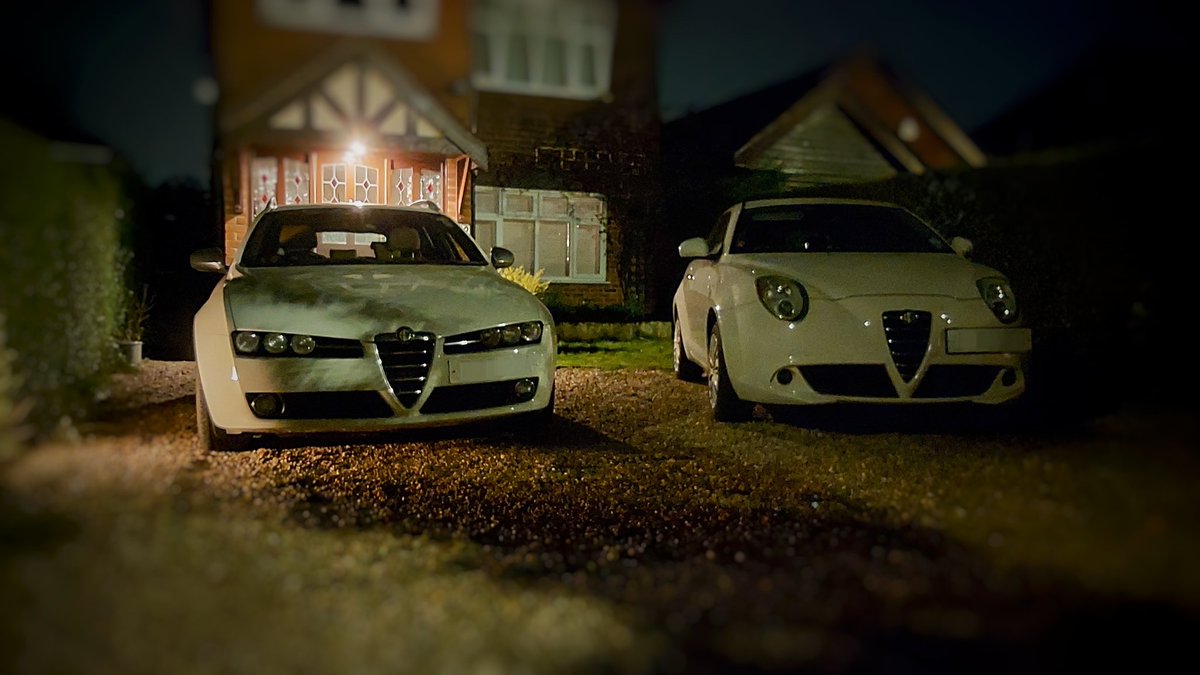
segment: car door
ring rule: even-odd
[[[714,285],[719,275],[716,266],[716,261],[723,252],[728,228],[733,216],[735,209],[730,209],[719,217],[706,239],[709,246],[709,257],[693,259],[689,264],[683,281],[684,289],[684,305],[680,315],[681,327],[687,353],[702,360],[707,350],[707,315],[713,304]]]

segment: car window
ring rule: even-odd
[[[729,221],[731,216],[731,212],[727,211],[719,217],[706,239],[710,256],[720,252],[723,245],[724,239]]]
[[[737,229],[730,249],[730,253],[817,253],[840,252],[896,253],[952,253],[951,249],[942,238],[927,225],[905,210],[893,207],[861,204],[797,204],[744,209],[737,222]]]
[[[249,234],[241,260],[244,267],[280,267],[326,265],[406,264],[449,264],[486,265],[488,261],[459,226],[439,213],[365,208],[319,208],[291,209],[266,212]]]

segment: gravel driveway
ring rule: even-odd
[[[0,486],[0,529],[7,541],[0,557],[0,672],[433,672],[456,673],[660,672],[1053,672],[1125,662],[1144,670],[1182,650],[1200,615],[1194,422],[1170,413],[1120,414],[1078,427],[999,435],[956,423],[844,416],[789,423],[714,424],[705,413],[705,390],[660,371],[558,370],[558,416],[543,433],[481,428],[412,432],[369,445],[353,439],[322,439],[319,445],[285,443],[242,453],[202,455],[195,445],[191,363],[152,362],[113,382],[103,420],[84,426],[80,440],[47,445],[4,469]]]

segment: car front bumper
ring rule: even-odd
[[[1001,325],[982,302],[934,296],[868,296],[837,300],[813,299],[807,316],[800,322],[784,322],[769,314],[756,300],[724,308],[718,316],[727,367],[735,392],[744,400],[767,404],[818,404],[844,402],[899,404],[946,402],[1003,403],[1019,397],[1024,390],[1031,335],[1028,328]],[[927,335],[905,348],[889,346],[889,335],[884,328],[885,315],[894,327],[905,315],[929,322]],[[898,332],[890,335],[898,346]]]
[[[375,342],[362,341],[363,355],[358,358],[323,358],[301,357],[245,358],[234,354],[228,338],[220,336],[197,354],[198,374],[213,423],[228,433],[300,434],[377,432],[405,428],[443,426],[508,416],[547,408],[553,395],[554,361],[554,339],[549,330],[539,344],[468,354],[443,354],[440,340],[430,349],[428,369],[418,391],[402,390],[394,378],[389,381],[386,354]],[[250,402],[259,396],[273,396],[283,405],[279,414],[265,417],[255,414]],[[534,383],[534,392],[528,399],[517,394],[517,385]]]

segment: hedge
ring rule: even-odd
[[[51,157],[51,143],[0,119],[0,140],[6,149],[5,161],[0,166],[0,232],[4,233],[0,254],[0,314],[5,317],[7,348],[15,355],[11,362],[19,398],[32,404],[26,423],[35,434],[44,435],[58,426],[87,416],[94,406],[95,394],[107,375],[118,366],[113,338],[123,283],[118,277],[119,225],[122,204],[120,183],[110,167],[58,162]],[[16,402],[0,402],[0,409]]]

